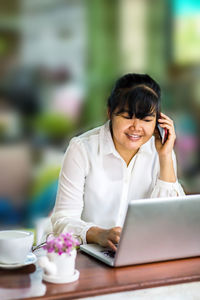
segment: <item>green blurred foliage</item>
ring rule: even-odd
[[[68,136],[75,128],[75,123],[71,119],[64,115],[52,113],[48,113],[44,112],[43,114],[39,114],[33,121],[33,124],[32,122],[34,132],[40,136],[41,135],[51,140],[52,139],[62,139]]]

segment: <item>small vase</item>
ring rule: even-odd
[[[74,248],[70,254],[64,253],[63,252],[60,256],[58,253],[51,252],[53,253],[47,253],[47,255],[39,258],[39,264],[41,268],[42,266],[44,273],[43,278],[44,280],[56,283],[61,283],[70,282],[78,279],[79,275],[79,273],[75,268],[75,263],[77,252]]]

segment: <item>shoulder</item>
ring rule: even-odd
[[[69,146],[74,148],[75,147],[85,148],[90,149],[95,147],[98,146],[100,137],[100,133],[104,125],[97,127],[90,130],[78,136],[72,138],[69,144]]]
[[[98,138],[98,137],[100,133],[101,129],[104,125],[97,127],[87,131],[80,135],[76,137],[78,139],[84,142],[85,141],[89,141],[89,140],[94,138]]]
[[[98,146],[98,142],[100,131],[102,126],[95,128],[84,133],[78,136],[73,137],[70,141],[65,152],[63,160],[63,166],[67,168],[70,166],[74,168],[74,164],[85,170],[86,174],[87,174],[89,167],[89,162],[90,158],[95,151],[94,151]]]

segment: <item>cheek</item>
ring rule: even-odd
[[[122,122],[119,121],[121,120],[113,120],[112,123],[113,134],[115,135],[119,135],[122,134],[123,130],[124,130],[124,126],[123,126]]]
[[[154,133],[155,129],[155,125],[150,125],[152,126],[148,126],[145,131],[146,131],[146,134],[150,136],[152,136]]]

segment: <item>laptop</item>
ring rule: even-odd
[[[80,249],[90,255],[100,260],[110,266],[115,267],[169,260],[191,257],[200,256],[200,194],[196,195],[190,195],[166,198],[151,198],[147,199],[133,200],[129,203],[119,243],[115,252],[109,248],[104,248],[96,244],[89,244],[81,245]]]

